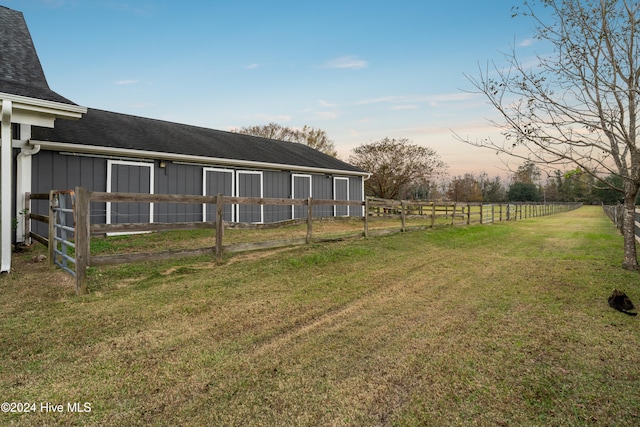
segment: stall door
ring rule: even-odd
[[[154,185],[153,164],[127,161],[107,160],[107,192],[140,193],[153,194]],[[131,223],[150,223],[154,221],[153,208],[153,203],[130,203],[106,202],[106,220],[107,224]]]
[[[221,193],[226,196],[234,196],[234,171],[225,169],[203,168],[203,195],[208,196],[216,196]],[[203,221],[209,221],[214,222],[216,218],[216,204],[203,204]],[[235,219],[233,205],[225,205],[223,209],[223,220],[233,222]]]
[[[237,197],[244,197],[263,198],[263,176],[262,172],[254,171],[237,171]],[[237,222],[254,223],[263,223],[263,205],[253,205],[239,204],[237,207]]]
[[[312,177],[309,175],[292,174],[292,199],[307,199],[312,196],[312,183],[311,185]],[[301,218],[306,218],[308,211],[307,206],[301,205],[292,205],[292,219]]]
[[[349,200],[349,179],[345,178],[335,177],[334,180],[334,200]],[[350,206],[346,205],[334,205],[334,216],[349,216],[349,210]]]

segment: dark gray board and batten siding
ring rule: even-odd
[[[219,193],[247,197],[286,198],[346,199],[346,189],[350,200],[363,200],[362,187],[362,177],[277,170],[254,170],[212,165],[208,166],[168,161],[150,161],[142,161],[134,159],[112,159],[84,154],[78,155],[42,150],[33,156],[32,193],[47,193],[51,189],[72,189],[79,186],[91,191],[132,192],[149,193],[151,188],[155,194],[215,195]],[[212,221],[215,214],[216,204],[154,204],[152,217],[149,204],[113,203],[107,208],[106,203],[93,203],[91,207],[91,223],[106,223],[157,222],[181,222]],[[274,222],[307,217],[306,207],[263,205],[241,205],[237,206],[225,206],[225,220],[240,222]],[[315,206],[314,217],[347,216],[347,207]],[[45,215],[49,212],[47,202],[34,200],[32,204],[32,212]],[[348,212],[350,216],[363,216],[361,207],[351,206]],[[36,225],[38,234],[47,235],[44,225]],[[108,175],[111,183],[107,185]]]

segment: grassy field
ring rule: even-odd
[[[150,252],[157,252],[172,249],[205,248],[215,246],[215,229],[197,229],[195,230],[132,235],[114,236],[105,238],[101,236],[94,236],[91,241],[91,255]],[[240,243],[248,243],[297,238],[304,239],[307,233],[307,223],[299,223],[270,229],[255,229],[227,228],[224,232],[223,246]],[[342,218],[315,220],[313,224],[312,239],[339,239],[347,236],[362,235],[364,230],[364,223],[362,218]],[[377,218],[369,221],[369,229],[372,234],[380,230],[401,230],[401,221],[399,215],[388,218]],[[406,221],[406,229],[417,228],[426,228],[431,226],[431,220],[426,217],[412,217]],[[451,225],[451,219],[439,218],[435,226]]]
[[[35,413],[0,413],[0,425],[141,425],[343,426],[546,426],[551,425],[640,426],[640,319],[615,312],[606,303],[613,287],[622,289],[640,304],[639,274],[622,270],[622,238],[598,207],[585,207],[565,214],[493,225],[442,228],[359,240],[229,256],[220,265],[203,258],[92,270],[88,296],[76,297],[72,279],[43,265],[27,262],[33,254],[15,256],[15,273],[0,278],[0,390],[2,402],[36,402]],[[67,403],[89,404],[90,412],[70,412]],[[63,404],[63,412],[47,412],[45,404]]]

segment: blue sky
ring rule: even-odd
[[[333,0],[312,1],[250,0],[170,1],[100,0],[3,0],[0,4],[23,12],[51,88],[79,105],[224,130],[273,122],[292,127],[310,126],[325,130],[336,146],[340,157],[346,161],[353,147],[386,137],[403,138],[435,149],[449,166],[450,175],[487,172],[492,176],[505,174],[495,153],[457,142],[450,130],[475,138],[498,134],[486,121],[495,114],[482,97],[464,92],[473,88],[463,74],[478,75],[478,64],[503,61],[503,54],[515,46],[522,58],[535,53],[530,20],[510,17],[514,0],[425,0],[367,1]]]

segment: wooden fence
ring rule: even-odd
[[[73,215],[75,226],[75,263],[76,293],[86,293],[86,267],[164,259],[205,254],[214,254],[217,261],[221,260],[223,252],[235,252],[300,245],[318,241],[340,240],[351,237],[387,234],[389,230],[369,230],[369,222],[378,218],[392,217],[400,219],[397,231],[408,230],[407,220],[420,218],[424,224],[416,228],[427,228],[439,225],[458,225],[483,224],[549,215],[577,208],[580,204],[496,204],[402,201],[368,198],[362,201],[260,198],[217,196],[93,192],[77,187],[75,191],[75,203]],[[104,202],[121,203],[161,203],[216,204],[216,221],[209,222],[90,224],[91,204]],[[215,245],[210,247],[174,250],[150,253],[103,255],[91,255],[91,236],[113,233],[128,233],[181,230],[210,229],[215,232]],[[329,239],[313,239],[314,206],[349,206],[360,206],[363,210],[363,231],[355,235]],[[307,206],[307,218],[271,224],[237,224],[223,221],[224,205],[258,205]],[[306,237],[298,238],[223,245],[225,228],[274,228],[302,222],[306,224]],[[49,217],[31,213],[27,215],[28,219],[52,224],[54,193],[61,193],[53,191],[49,194],[27,194],[27,200],[51,200]],[[44,237],[28,230],[27,235],[50,248],[56,244],[54,239]]]
[[[404,232],[406,218],[427,217],[431,220],[431,227],[444,224],[451,225],[460,225],[483,224],[551,215],[581,207],[582,203],[558,203],[548,204],[526,203],[499,203],[495,204],[475,203],[441,202],[411,201],[401,201],[372,198],[367,198],[367,208],[368,216],[399,216],[402,222],[402,228]]]
[[[611,220],[616,226],[621,233],[622,231],[623,221],[624,205],[619,204],[617,205],[603,205],[604,212]],[[635,218],[635,240],[640,243],[640,208],[636,207],[634,216]]]

